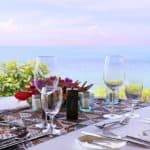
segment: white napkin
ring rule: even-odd
[[[28,105],[27,101],[19,101],[13,96],[9,97],[0,97],[0,110],[4,110],[15,109],[19,109],[29,107],[29,103]]]

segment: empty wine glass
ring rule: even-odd
[[[57,89],[51,94],[46,94],[49,93],[49,88],[45,87],[44,87],[42,92],[43,92],[42,96],[41,100],[42,98],[41,104],[42,102],[42,106],[45,112],[50,118],[50,128],[48,128],[48,131],[50,131],[52,135],[53,134],[57,134],[61,133],[59,131],[59,129],[55,129],[56,125],[54,125],[54,121],[53,123],[54,118],[59,111],[61,107],[63,99],[62,89],[61,87],[57,87]],[[44,130],[44,132],[46,131],[47,133],[47,130]]]
[[[129,116],[131,118],[135,118],[139,117],[139,114],[135,113],[134,110],[137,103],[141,97],[142,95],[143,86],[142,82],[138,81],[130,81],[132,82],[128,82],[125,87],[125,92],[126,96],[128,99],[128,101],[131,105],[131,112],[126,114],[126,116]]]
[[[123,83],[125,76],[124,62],[124,58],[121,56],[106,56],[105,60],[103,76],[104,82],[107,87],[112,91],[112,95],[111,99],[112,103],[111,113],[109,114],[105,114],[104,116],[105,118],[109,118],[113,119],[120,118],[121,116],[114,113],[114,104],[115,94],[118,89]]]
[[[49,112],[47,111],[46,111],[45,107],[47,107],[46,104],[43,104],[47,102],[46,98],[57,90],[58,84],[59,79],[57,74],[56,59],[54,56],[38,56],[36,59],[34,73],[34,84],[37,89],[41,94],[41,102],[42,108],[45,113],[45,124],[44,122],[41,126],[40,124],[39,127],[49,129],[50,126],[49,125],[47,120],[47,116]]]

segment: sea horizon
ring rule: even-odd
[[[148,47],[137,47],[139,48],[133,47],[106,47],[72,47],[68,46],[64,47],[55,46],[47,47],[24,47],[19,47],[21,46],[15,47],[10,47],[4,46],[6,47],[0,47],[0,51],[2,52],[0,56],[0,62],[9,62],[15,60],[16,60],[21,63],[22,63],[35,60],[36,57],[42,55],[53,55],[58,57],[58,64],[59,68],[60,76],[72,78],[74,80],[78,80],[84,82],[84,81],[88,81],[88,83],[93,83],[96,85],[104,85],[103,80],[103,68],[104,60],[106,55],[121,55],[125,57],[126,72],[126,76],[130,75],[131,76],[135,79],[140,80],[142,81],[145,87],[150,87],[150,78],[149,80],[150,72],[149,70],[150,66],[150,52],[148,51]]]

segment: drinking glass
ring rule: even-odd
[[[122,117],[120,116],[122,115],[118,115],[114,113],[114,105],[115,95],[118,89],[123,83],[125,76],[124,61],[124,57],[120,56],[116,56],[118,55],[114,56],[106,56],[105,60],[103,76],[104,82],[107,87],[112,91],[111,101],[112,101],[111,113],[109,114],[105,114],[104,116],[105,118],[109,118],[114,119]]]
[[[139,114],[138,114],[134,112],[135,108],[136,105],[140,98],[141,98],[142,94],[143,86],[142,82],[138,81],[132,81],[128,83],[127,83],[125,87],[125,92],[127,99],[128,97],[128,102],[131,103],[131,112],[126,114],[126,116],[129,116],[131,118],[135,118],[139,117]]]
[[[42,108],[45,113],[45,122],[40,125],[39,126],[39,127],[49,129],[50,127],[49,123],[48,125],[47,117],[50,112],[47,108],[47,100],[49,96],[55,92],[58,88],[58,83],[59,79],[57,74],[56,57],[52,56],[38,56],[36,59],[34,73],[34,84],[37,89],[41,94],[41,104]]]
[[[49,86],[48,88],[47,86],[43,88],[43,93],[41,99],[42,107],[44,110],[45,114],[47,114],[46,117],[46,123],[47,121],[47,116],[49,116],[50,120],[50,127],[49,127],[45,130],[42,131],[45,132],[50,131],[52,135],[53,133],[53,135],[56,134],[60,134],[60,130],[59,129],[55,129],[56,125],[55,126],[53,122],[54,118],[59,111],[61,107],[63,99],[63,94],[62,89],[61,87],[57,87],[55,91],[51,94],[46,94],[50,92],[51,92],[49,88]]]

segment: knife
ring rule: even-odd
[[[143,142],[150,145],[150,141],[146,140],[136,137],[127,135],[126,138],[131,139],[138,141]]]
[[[0,150],[3,149],[14,146],[20,144],[31,141],[41,138],[47,136],[52,135],[49,133],[41,133],[37,135],[27,139],[23,140],[13,141],[8,144],[9,143],[2,145],[0,145]]]
[[[101,134],[100,135],[93,133],[82,131],[83,134],[88,135],[94,136],[97,137],[102,138],[102,137],[114,140],[122,141],[126,141],[125,142],[138,145],[142,147],[150,148],[150,144],[142,141],[140,141],[136,139],[129,138],[128,136],[120,138],[113,136],[112,136]]]

